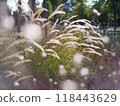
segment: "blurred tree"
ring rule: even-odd
[[[47,8],[47,0],[43,0],[43,7],[46,8]],[[43,17],[46,18],[47,18],[47,12],[44,11],[43,13]]]
[[[99,0],[93,3],[95,4],[92,6],[92,10],[94,8],[98,10],[100,13],[101,11],[101,15],[99,19],[99,22],[103,24],[104,23],[109,23],[114,22],[114,24],[112,25],[116,26],[117,25],[116,22],[119,17],[120,19],[120,9],[119,11],[120,7],[120,0]]]
[[[7,15],[7,0],[0,0],[0,18],[1,18]]]
[[[48,15],[52,14],[53,11],[53,7],[51,2],[49,1],[51,0],[47,0],[47,5],[48,11]]]
[[[94,16],[95,20],[92,20],[97,23],[95,24],[97,24],[101,23],[102,25],[109,22],[110,20],[110,15],[108,15],[110,12],[110,10],[107,4],[105,4],[104,0],[98,0],[100,1],[95,1],[94,4],[91,9],[93,9],[91,10],[95,9],[99,12],[101,13],[100,17],[99,17],[95,15],[93,15],[94,13],[93,11],[92,16]],[[95,16],[96,16],[96,17],[95,18]]]
[[[120,9],[119,4],[120,6],[120,0],[107,0],[106,4],[109,4],[111,11],[113,15],[113,18],[115,29],[117,25],[116,21],[117,23],[117,18],[120,18],[119,15],[120,17],[119,13],[120,14],[118,10]]]
[[[68,1],[69,0],[43,0],[43,7],[48,9],[48,14],[45,12],[43,12],[44,17],[46,17],[52,13],[57,7],[59,5]],[[54,16],[52,19],[54,19],[56,17]]]
[[[34,13],[35,11],[35,1],[37,0],[29,0],[29,3],[30,7],[33,11]]]
[[[17,21],[18,29],[17,29],[19,33],[21,29],[21,9],[22,8],[18,7],[18,11],[19,9],[18,14],[18,18],[17,16],[18,19]],[[21,0],[18,0],[18,4],[21,5]]]
[[[2,20],[7,14],[7,0],[0,0],[0,33],[2,29],[1,26]]]
[[[47,8],[47,1],[45,0],[43,0],[43,7],[46,8]],[[43,13],[43,17],[46,18],[47,18],[47,12],[45,10]],[[45,36],[44,37],[48,36],[47,35],[47,25],[45,28]]]
[[[56,9],[57,7],[57,6],[63,3],[65,3],[69,0],[49,0],[51,3],[54,11]]]
[[[75,12],[78,16],[80,18],[90,19],[89,14],[90,16],[90,10],[88,6],[86,4],[87,0],[74,0],[76,3],[75,8]]]

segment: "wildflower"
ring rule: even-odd
[[[66,80],[61,82],[60,87],[61,89],[66,90],[77,90],[78,89],[78,85],[77,82],[73,81],[75,80],[68,79]]]

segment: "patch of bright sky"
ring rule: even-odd
[[[93,6],[95,1],[99,1],[97,0],[87,0],[86,5],[90,7]]]
[[[87,6],[92,5],[93,5],[93,0],[87,0],[86,5],[89,5]]]
[[[17,9],[16,5],[14,0],[7,0],[7,3],[11,10],[14,11]],[[93,5],[93,1],[98,1],[96,0],[87,0],[86,4],[89,6],[92,6]],[[27,5],[25,3],[28,3],[28,0],[20,0],[24,2],[26,2],[22,4],[24,5],[23,6],[27,12]],[[40,3],[40,8],[42,5],[43,0],[38,0]],[[17,1],[19,0],[15,0]]]
[[[16,4],[14,0],[7,0],[7,3],[10,9],[13,11],[17,10]],[[28,0],[20,0],[24,2],[23,4],[22,4],[25,10],[27,11],[27,5],[24,3],[28,3]],[[42,5],[43,0],[38,0],[40,3],[40,8]],[[17,1],[19,0],[15,0]]]

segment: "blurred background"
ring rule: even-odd
[[[34,11],[39,7],[43,7],[48,8],[49,11],[48,11],[47,15],[51,14],[56,8],[56,7],[62,3],[65,5],[63,7],[67,14],[67,18],[71,17],[73,15],[78,15],[78,17],[76,18],[83,19],[87,19],[93,22],[94,24],[103,28],[104,27],[119,27],[120,25],[120,0],[19,0],[19,4],[23,4],[26,9],[27,11],[27,7],[24,5],[25,4],[20,2],[23,2],[28,3],[30,6]],[[3,2],[7,2],[7,5],[9,10],[13,15],[13,11],[16,11],[17,8],[16,7],[14,0],[1,0],[1,1],[0,5]],[[102,14],[99,16],[95,16],[95,12],[94,14],[93,9],[95,9],[99,12]]]
[[[53,23],[56,22],[56,19],[60,19],[60,21],[64,19],[68,19],[73,16],[77,15],[78,16],[71,20],[72,21],[79,19],[85,19],[90,20],[91,24],[96,27],[97,32],[99,32],[103,37],[103,35],[108,36],[107,40],[110,42],[106,44],[103,50],[100,50],[103,52],[103,56],[99,58],[99,57],[95,56],[91,56],[94,60],[91,64],[90,62],[88,66],[92,71],[90,72],[93,72],[89,78],[87,83],[87,80],[86,82],[85,89],[120,89],[120,35],[120,0],[0,0],[0,45],[2,45],[4,40],[6,40],[5,35],[11,35],[11,41],[8,42],[6,41],[7,44],[3,45],[5,46],[0,46],[0,53],[11,43],[17,39],[19,39],[18,33],[21,32],[21,27],[22,26],[29,21],[25,14],[29,9],[29,5],[33,12],[36,12],[38,8],[39,8],[43,7],[48,9],[48,12],[44,12],[40,15],[44,18],[48,18],[55,10],[60,4],[65,4],[61,7],[66,13],[66,15],[59,16],[61,15],[56,16],[56,15],[49,20],[53,22]],[[30,74],[36,73],[31,77],[32,76],[22,77],[23,78],[32,78],[30,79],[22,82],[23,84],[24,85],[19,87],[19,83],[15,82],[14,84],[14,80],[12,80],[7,79],[9,76],[14,75],[19,76],[22,74],[20,73],[12,73],[9,70],[10,65],[6,65],[2,67],[1,68],[2,62],[0,61],[0,72],[4,73],[4,70],[7,69],[7,74],[9,74],[8,76],[4,77],[4,79],[1,78],[2,74],[0,74],[0,89],[54,89],[59,89],[59,88],[57,84],[58,83],[60,82],[55,79],[57,76],[55,70],[58,69],[58,60],[54,65],[51,61],[51,57],[49,62],[43,62],[43,64],[42,69],[45,71],[49,71],[54,72],[56,76],[51,79],[47,78],[52,82],[54,82],[54,83],[51,88],[51,86],[50,82],[45,82],[45,84],[40,80],[39,79],[39,70],[40,64],[36,66],[35,62],[38,62],[38,57],[42,56],[36,54],[36,58],[33,54],[33,66],[32,64],[34,70],[30,72],[28,67],[30,67],[30,64],[27,68],[25,63],[24,64],[16,69],[15,70],[21,69],[23,71],[24,75],[31,73]],[[66,53],[64,52],[68,52],[67,57],[68,55],[68,60],[63,58],[64,61],[65,59],[65,64],[69,62],[69,58],[71,59],[68,54],[70,53],[68,51],[63,51],[62,54],[60,49],[59,54],[61,53],[61,58]],[[7,54],[10,54],[17,49],[23,49],[20,44],[13,49]],[[43,36],[46,35],[50,28],[45,27],[45,30]],[[71,64],[67,64],[64,68],[71,68]],[[61,25],[59,29],[65,28],[65,25]],[[8,16],[12,16],[13,17],[4,18]],[[51,69],[46,66],[51,66]],[[21,5],[24,8],[20,8]],[[94,33],[93,36],[97,36]],[[0,54],[0,60],[2,56]],[[84,86],[83,82],[81,86]],[[18,58],[23,58],[23,56]],[[67,84],[70,81],[68,80]],[[5,33],[3,32],[7,32],[7,34]],[[55,62],[54,60],[53,58],[53,62]],[[14,86],[16,87],[18,88],[14,88]],[[46,59],[41,58],[44,60]],[[83,80],[78,79],[81,81]],[[2,27],[4,26],[5,28]],[[53,65],[48,65],[51,64]]]

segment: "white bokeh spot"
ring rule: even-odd
[[[66,90],[77,90],[79,88],[77,82],[73,80],[69,79],[66,80],[61,82],[60,87],[61,89]]]
[[[15,81],[14,84],[14,86],[20,86],[19,82]]]
[[[24,56],[23,55],[19,55],[17,56],[20,60],[24,60]]]
[[[110,42],[110,38],[108,36],[104,36],[102,41],[104,41],[102,42],[106,44]]]
[[[85,76],[89,75],[89,71],[88,68],[81,68],[83,69],[79,70],[79,72],[81,76]]]
[[[64,65],[59,65],[59,75],[64,76],[66,75],[66,68],[65,70]]]
[[[45,52],[43,52],[42,55],[42,57],[45,57],[43,58],[47,57],[47,53]]]
[[[81,64],[83,59],[83,57],[80,53],[76,53],[73,57],[73,62],[76,64]]]
[[[5,17],[2,21],[2,24],[3,28],[7,29],[5,30],[10,30],[14,27],[15,21],[13,16],[9,16]]]
[[[41,38],[42,34],[42,30],[40,26],[36,24],[28,23],[30,24],[25,24],[22,29],[23,34],[25,38],[30,40],[39,41]]]

